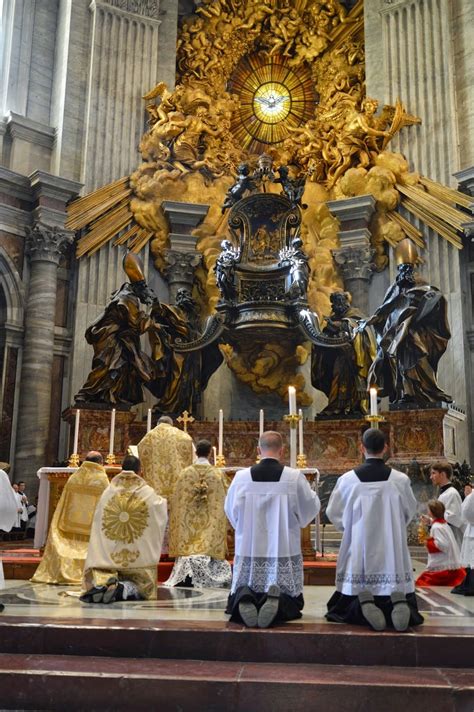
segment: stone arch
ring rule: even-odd
[[[0,245],[0,289],[3,293],[3,299],[0,299],[0,324],[4,327],[10,326],[23,328],[24,308],[24,289],[18,271],[13,262],[4,249]]]

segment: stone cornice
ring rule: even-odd
[[[54,175],[41,170],[37,170],[29,175],[29,181],[35,198],[46,197],[66,203],[72,198],[76,197],[80,192],[83,186],[80,182]]]
[[[145,20],[157,25],[161,25],[160,14],[159,0],[92,0],[89,8],[93,13],[99,8],[108,12],[112,11],[116,13],[136,20],[140,19]]]
[[[24,237],[26,233],[26,227],[31,226],[32,222],[32,217],[31,213],[16,207],[0,203],[0,230],[16,235]]]
[[[55,141],[55,129],[51,127],[26,117],[10,111],[7,117],[7,129],[11,136],[28,142],[37,145],[52,149]]]
[[[0,192],[27,202],[32,202],[33,196],[29,179],[25,176],[2,166],[0,166]]]
[[[362,195],[339,200],[332,200],[327,202],[327,206],[329,210],[334,217],[338,218],[341,223],[341,229],[343,229],[343,223],[347,222],[362,221],[367,225],[375,209],[376,201],[372,195]]]

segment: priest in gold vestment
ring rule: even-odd
[[[161,416],[156,427],[146,434],[138,445],[138,452],[142,467],[142,476],[147,483],[154,488],[157,493],[163,497],[168,498],[173,494],[176,483],[183,469],[192,464],[194,455],[192,438],[188,434],[173,426],[173,420],[167,416]]]
[[[121,472],[114,477],[102,495],[95,512],[91,533],[84,574],[85,593],[81,597],[81,601],[88,603],[107,603],[126,600],[157,599],[157,567],[161,554],[162,543],[167,520],[167,504],[165,499],[158,495],[141,477],[140,459],[128,454],[123,460]]]
[[[196,446],[196,463],[184,469],[177,482],[170,503],[169,542],[169,556],[177,557],[170,577],[165,585],[169,586],[182,585],[191,585],[196,588],[231,586],[231,567],[226,559],[227,539],[227,521],[224,511],[224,504],[227,488],[224,473],[210,464],[208,459],[212,449],[211,442],[202,439]]]
[[[103,458],[99,452],[90,451],[79,469],[69,477],[53,516],[43,557],[31,581],[35,583],[42,583],[68,585],[81,585],[93,518],[97,502],[109,483],[103,464]]]

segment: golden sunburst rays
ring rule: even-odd
[[[397,184],[395,186],[401,195],[401,205],[414,216],[436,232],[458,249],[463,248],[462,236],[465,224],[469,221],[469,214],[461,210],[457,206],[470,209],[472,205],[472,198],[458,191],[445,186],[425,177],[420,176],[419,184],[412,186]]]
[[[308,68],[304,65],[297,68],[288,67],[284,57],[278,56],[271,57],[261,54],[254,54],[244,58],[235,70],[228,83],[227,90],[237,96],[240,105],[233,117],[231,129],[243,147],[254,153],[262,152],[268,145],[281,143],[289,134],[289,129],[302,125],[314,116],[317,99],[311,74]]]
[[[77,241],[76,256],[79,258],[85,255],[91,256],[110,240],[116,237],[114,245],[128,244],[130,251],[138,253],[153,235],[150,231],[142,228],[136,223],[130,206],[132,191],[129,184],[129,177],[124,177],[85,196],[72,201],[68,208],[68,218],[65,225],[70,230],[78,231],[87,228],[87,233]]]

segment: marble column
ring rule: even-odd
[[[44,456],[49,430],[51,399],[51,385],[53,358],[57,279],[57,270],[61,257],[73,241],[73,234],[61,228],[48,226],[42,223],[37,223],[31,228],[27,228],[26,245],[26,253],[30,267],[30,276],[24,328],[24,343],[19,404],[18,429],[15,463],[15,480],[26,480],[28,492],[32,493],[37,487],[36,471],[45,464]]]
[[[170,248],[165,253],[165,258],[168,266],[165,271],[165,276],[169,284],[170,302],[174,305],[178,289],[185,288],[192,292],[195,270],[201,261],[202,255],[196,248],[197,238],[192,234],[194,229],[200,224],[207,214],[209,206],[201,204],[183,203],[175,201],[163,201],[162,208],[170,226],[170,232],[169,236]]]
[[[338,218],[340,225],[339,237],[340,248],[332,251],[333,257],[343,278],[345,289],[351,293],[353,306],[359,308],[364,314],[369,315],[369,285],[373,274],[372,265],[374,251],[371,246],[369,224],[375,208],[375,199],[370,194],[341,200],[329,201],[328,208],[333,215]]]

